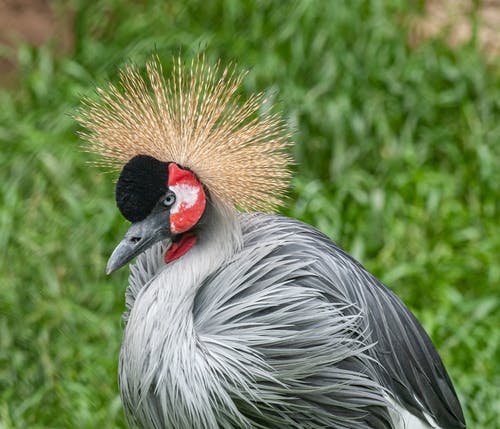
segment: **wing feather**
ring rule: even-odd
[[[252,246],[263,240],[282,240],[281,253],[293,257],[297,254],[314,258],[314,263],[308,264],[309,278],[316,275],[322,282],[311,282],[311,286],[321,290],[329,300],[339,300],[352,304],[352,312],[361,311],[364,327],[370,332],[369,341],[375,345],[367,350],[368,354],[381,365],[375,366],[378,378],[398,402],[424,421],[430,416],[439,426],[446,429],[465,428],[465,422],[462,410],[452,383],[442,362],[432,342],[416,318],[394,293],[367,271],[359,263],[320,232],[312,227],[295,220],[275,215],[245,215],[242,224],[246,226],[245,235],[247,246]],[[284,237],[293,236],[293,242],[289,244]]]

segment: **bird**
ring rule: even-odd
[[[118,171],[115,192],[117,208],[131,225],[109,258],[105,272],[109,274],[130,263],[130,275],[125,295],[124,330],[119,360],[118,383],[128,425],[144,429],[310,429],[329,428],[352,429],[453,429],[466,427],[462,409],[453,385],[431,339],[401,299],[345,251],[316,228],[275,212],[286,201],[293,163],[291,158],[292,132],[280,113],[275,112],[264,92],[243,99],[241,87],[246,74],[232,64],[224,67],[220,61],[210,63],[203,55],[188,62],[174,57],[169,75],[165,73],[158,53],[146,62],[145,70],[129,65],[120,72],[119,83],[97,88],[95,95],[84,98],[77,116],[86,149],[100,157],[96,163]]]

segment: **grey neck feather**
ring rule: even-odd
[[[207,210],[199,223],[197,232],[198,242],[190,251],[179,259],[166,266],[164,259],[164,255],[171,241],[160,242],[153,246],[137,258],[136,263],[130,266],[129,286],[126,292],[126,311],[123,316],[124,321],[127,322],[136,299],[141,290],[151,282],[161,276],[161,281],[173,286],[176,289],[169,292],[195,295],[202,279],[214,272],[224,261],[228,259],[242,247],[243,240],[241,227],[237,212],[232,208],[227,206],[221,202],[212,199],[208,201]]]
[[[210,403],[206,389],[200,389],[200,378],[203,374],[192,374],[200,371],[200,362],[195,362],[198,348],[198,339],[193,324],[193,302],[197,292],[204,279],[216,270],[242,246],[242,231],[236,212],[215,201],[210,205],[200,223],[197,233],[198,240],[195,246],[183,256],[167,265],[163,262],[164,244],[158,244],[139,257],[136,264],[131,267],[130,285],[127,294],[128,312],[123,316],[127,323],[120,358],[120,386],[125,408],[135,408],[133,414],[143,427],[153,428],[176,427],[186,427],[185,416],[190,416],[193,422],[199,421],[195,427],[202,427],[210,421],[216,427],[216,415],[197,416],[193,414],[200,403]],[[185,409],[173,414],[171,410],[176,410],[179,403],[185,404]],[[164,420],[165,410],[170,410],[168,426]],[[183,395],[183,400],[179,401],[175,395]],[[169,386],[168,391],[161,386]]]

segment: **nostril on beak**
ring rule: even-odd
[[[130,240],[133,244],[137,244],[140,240],[141,242],[141,237],[135,236],[134,236],[130,238]]]

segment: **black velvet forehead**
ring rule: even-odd
[[[168,186],[168,167],[169,163],[160,161],[148,155],[137,155],[131,159],[124,166],[119,177],[116,187],[115,195],[117,205],[120,211],[126,219],[132,222],[136,222],[144,219],[149,215],[161,196],[166,193]]]

